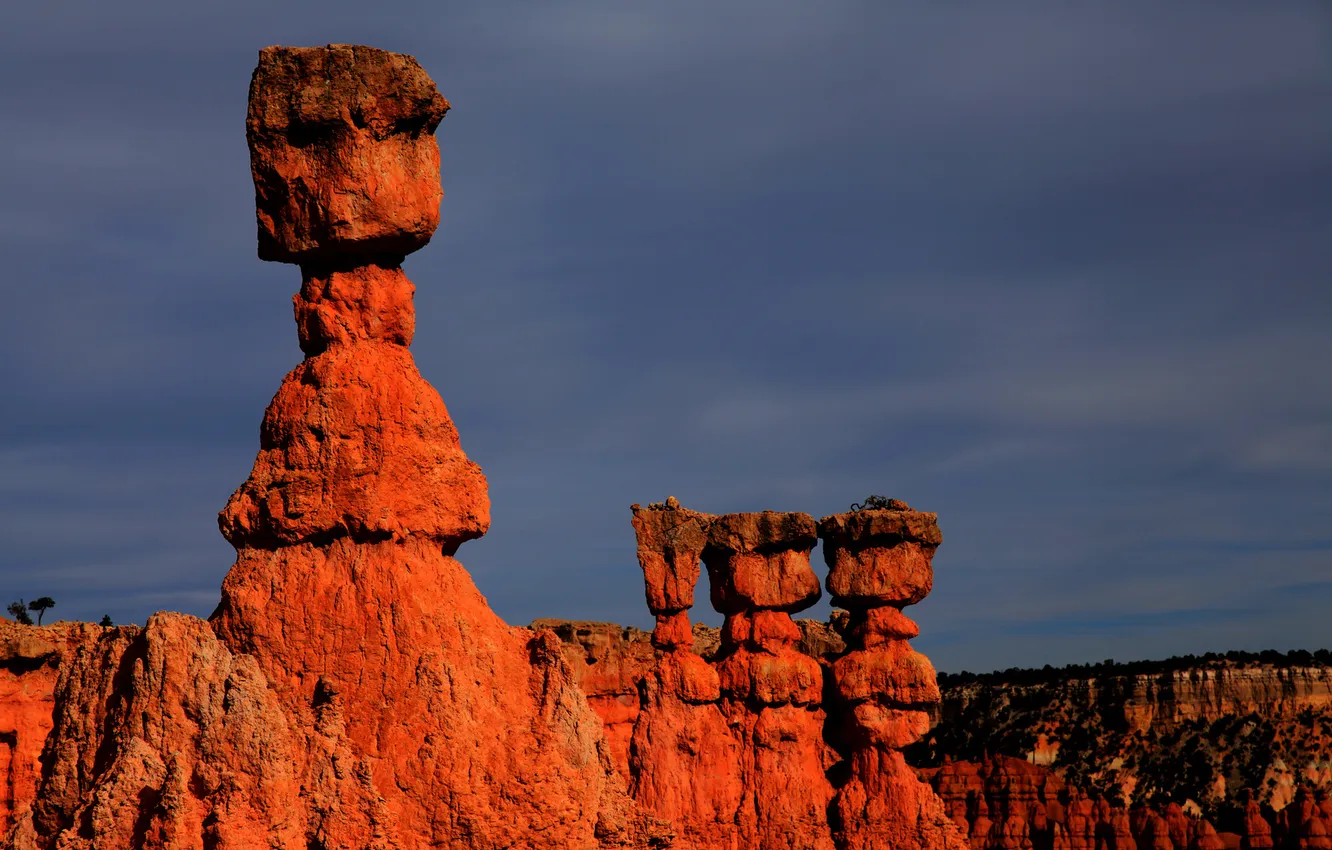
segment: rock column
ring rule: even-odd
[[[795,847],[832,850],[826,811],[833,791],[824,774],[831,762],[823,738],[823,670],[817,661],[796,649],[802,634],[790,615],[811,606],[822,593],[808,558],[817,540],[814,518],[802,513],[763,512],[721,515],[711,523],[703,559],[708,570],[713,608],[725,615],[718,661],[723,710],[740,741],[743,795],[737,815],[739,846],[761,850]]]
[[[421,377],[408,348],[415,330],[414,287],[400,266],[408,254],[425,246],[440,221],[439,149],[433,133],[450,106],[414,58],[361,46],[333,45],[320,48],[265,48],[251,82],[247,123],[261,259],[300,265],[302,284],[293,302],[303,361],[286,377],[264,416],[258,455],[251,473],[220,514],[220,528],[238,554],[211,624],[230,650],[254,657],[297,728],[341,730],[350,752],[330,757],[317,739],[294,759],[305,775],[311,846],[370,846],[384,834],[384,846],[551,847],[647,844],[659,829],[630,804],[601,737],[601,725],[579,694],[555,634],[510,628],[493,613],[454,554],[462,543],[485,534],[490,520],[486,478],[465,453],[441,396]]]
[[[663,504],[631,507],[648,606],[657,622],[651,639],[658,656],[641,684],[641,706],[629,745],[630,793],[637,801],[675,826],[681,846],[701,850],[734,847],[741,788],[739,745],[721,710],[718,673],[693,650],[693,637],[688,616],[700,570],[699,564],[712,516],[681,508],[673,497]]]
[[[942,846],[953,830],[940,802],[906,764],[900,749],[918,740],[930,727],[930,709],[940,701],[935,672],[927,658],[911,649],[908,642],[920,629],[900,610],[923,599],[932,588],[931,557],[941,541],[936,514],[913,511],[905,503],[893,501],[889,510],[866,510],[824,517],[817,526],[829,572],[828,585],[834,604],[851,612],[847,628],[849,652],[834,663],[832,669],[839,716],[839,743],[849,760],[849,775],[836,795],[834,827],[839,849],[856,850],[885,847],[910,848]]]
[[[1250,790],[1244,791],[1244,812],[1241,836],[1241,850],[1271,850],[1274,846],[1271,827],[1264,815],[1261,806]]]

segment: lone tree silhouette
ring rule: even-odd
[[[27,607],[22,599],[11,603],[7,607],[8,612],[19,624],[26,625],[33,625],[32,619],[28,613]]]
[[[850,507],[851,512],[856,512],[872,510],[888,510],[905,511],[910,509],[906,502],[896,499],[892,499],[876,494],[872,494],[862,503],[853,503]]]
[[[100,625],[105,628],[114,626],[114,624],[108,613],[102,617]]]
[[[38,616],[37,625],[41,625],[43,616],[45,611],[55,606],[55,601],[49,597],[41,597],[27,604],[30,610],[38,612]]]

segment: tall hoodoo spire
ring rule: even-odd
[[[331,44],[323,48],[264,49],[251,84],[247,129],[255,187],[261,258],[300,264],[303,284],[293,303],[304,359],[286,378],[266,412],[254,470],[221,512],[220,527],[238,552],[212,625],[231,649],[255,656],[290,712],[313,725],[344,728],[383,808],[372,815],[415,846],[447,840],[450,846],[598,846],[601,837],[638,846],[654,828],[633,809],[611,766],[597,723],[573,685],[551,636],[509,628],[491,611],[454,555],[461,543],[486,533],[490,505],[482,470],[465,456],[443,400],[419,374],[408,348],[414,331],[413,286],[399,266],[405,255],[424,246],[439,222],[439,151],[433,132],[449,106],[413,58],[370,48]],[[320,830],[354,844],[364,825],[321,816]]]
[[[255,188],[260,258],[301,264],[303,281],[293,305],[305,361],[287,377],[264,417],[260,452],[250,477],[234,495],[219,519],[224,536],[239,548],[277,546],[349,536],[361,540],[429,537],[451,554],[463,541],[483,535],[490,521],[485,476],[464,454],[455,428],[438,393],[420,375],[406,348],[414,333],[413,285],[397,264],[427,243],[439,222],[439,149],[433,133],[449,106],[413,58],[362,46],[333,45],[323,48],[266,48],[251,82],[247,130]]]

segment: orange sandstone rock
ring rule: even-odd
[[[1263,815],[1261,807],[1252,794],[1247,793],[1244,808],[1244,816],[1241,835],[1241,844],[1242,850],[1270,850],[1274,845],[1271,826]]]
[[[1225,844],[1211,823],[1204,819],[1199,819],[1195,822],[1189,846],[1189,850],[1224,850]]]
[[[627,783],[629,778],[628,765],[630,739],[640,711],[640,683],[655,662],[655,654],[648,634],[632,627],[623,627],[608,623],[538,619],[530,625],[534,631],[549,629],[563,641],[564,653],[579,687],[602,722],[611,756],[617,770]],[[712,686],[715,692],[716,684],[713,675]]]
[[[35,804],[4,846],[15,848],[418,848],[590,848],[667,846],[672,831],[629,799],[596,715],[589,709],[553,632],[510,628],[492,612],[454,555],[460,543],[484,534],[490,517],[485,478],[464,453],[443,402],[417,371],[407,347],[413,332],[412,287],[397,263],[426,243],[438,220],[438,150],[431,134],[447,106],[414,60],[367,47],[266,48],[252,82],[248,125],[263,257],[301,263],[303,280],[294,308],[305,361],[289,374],[265,414],[255,468],[219,516],[220,527],[238,553],[210,623],[179,615],[156,615],[144,630],[109,630],[61,670],[43,780]]]
[[[656,616],[682,613],[694,605],[694,590],[700,574],[700,559],[712,518],[708,515],[680,508],[673,498],[662,504],[650,505],[646,510],[638,505],[631,506],[632,522],[638,541],[638,558],[644,577],[648,608]]]
[[[713,606],[726,617],[716,664],[721,682],[723,711],[741,739],[741,771],[745,792],[737,815],[742,846],[833,848],[826,812],[834,791],[824,772],[833,759],[824,741],[824,670],[818,661],[797,649],[802,633],[789,615],[812,605],[822,593],[808,557],[817,540],[813,518],[806,514],[766,512],[722,515],[712,520],[703,557],[710,578]]]
[[[38,758],[53,724],[52,718],[59,668],[100,635],[103,629],[88,624],[62,622],[42,627],[20,625],[0,618],[0,837],[5,834],[13,822],[23,817],[34,802],[41,770]]]
[[[906,510],[864,510],[825,517],[819,524],[819,534],[824,542],[824,558],[830,568],[828,587],[837,604],[852,610],[889,604],[900,607],[918,602],[931,592],[933,575],[930,560],[941,539],[936,514]]]
[[[260,451],[249,479],[234,493],[219,519],[224,536],[237,547],[269,547],[306,542],[320,543],[343,536],[372,540],[422,535],[437,540],[448,555],[463,542],[481,536],[489,526],[489,503],[483,474],[463,453],[456,430],[438,393],[421,377],[405,344],[393,335],[372,338],[334,333],[284,380],[262,422]],[[370,318],[350,314],[367,306],[364,300],[322,302],[328,317],[320,322],[341,327],[369,325]],[[356,271],[358,285],[373,287],[378,279],[396,287],[403,272],[370,265]]]
[[[1168,836],[1175,850],[1185,850],[1192,841],[1194,829],[1193,819],[1189,817],[1178,803],[1169,802],[1160,814],[1166,823]]]
[[[730,614],[756,609],[794,612],[807,608],[819,599],[822,590],[809,562],[809,554],[817,541],[814,520],[807,514],[766,512],[717,516],[709,526],[704,559],[708,567],[713,607],[721,613]]]
[[[849,777],[836,793],[834,826],[838,847],[855,850],[877,847],[944,847],[962,841],[941,800],[906,766],[899,750],[921,738],[929,728],[929,711],[939,700],[936,676],[927,659],[909,648],[906,638],[915,634],[914,624],[899,613],[877,613],[883,607],[899,608],[925,597],[933,583],[930,558],[941,539],[935,515],[912,511],[902,502],[893,510],[867,510],[825,517],[816,526],[830,570],[827,583],[835,603],[852,611],[847,630],[849,651],[832,665],[833,692],[838,696],[830,714],[838,723],[835,736],[848,755]]]
[[[256,193],[260,259],[285,262],[329,261],[340,256],[400,258],[426,245],[439,223],[439,149],[433,133],[450,106],[413,57],[351,44],[313,48],[270,47],[263,50],[251,82],[247,128]]]

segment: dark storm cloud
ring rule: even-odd
[[[942,513],[936,593],[919,607],[923,647],[944,670],[1327,643],[1328,518],[1332,518],[1332,297],[1325,286],[1332,266],[1332,30],[1322,4],[1001,4],[948,13],[914,4],[820,2],[477,4],[216,4],[56,2],[1,11],[0,253],[5,259],[3,468],[0,591],[55,596],[65,617],[139,619],[161,607],[208,614],[231,555],[212,517],[250,467],[261,408],[299,355],[289,314],[296,270],[255,261],[252,195],[243,132],[246,87],[257,49],[269,43],[363,42],[416,55],[455,106],[440,128],[446,197],[440,234],[406,266],[418,286],[418,362],[449,404],[469,453],[486,468],[495,504],[493,533],[460,553],[495,607],[513,622],[543,615],[646,621],[626,505],[673,495],[705,511],[788,509],[827,514],[878,491]]]

